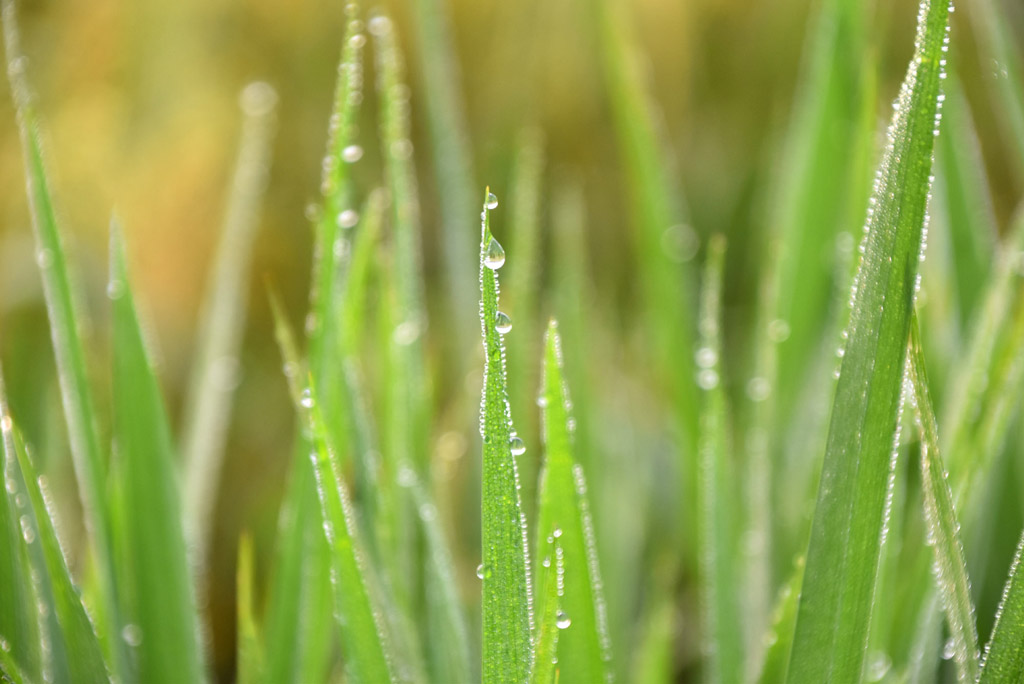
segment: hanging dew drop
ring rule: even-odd
[[[509,333],[512,327],[512,322],[509,316],[503,312],[499,311],[496,315],[495,320],[495,329],[498,333],[503,334]]]
[[[496,209],[498,206],[498,199],[494,193],[488,193],[486,205],[487,209],[490,210]]]
[[[559,610],[556,615],[556,625],[558,629],[563,630],[567,628],[571,625],[571,619],[568,614],[563,611]]]
[[[476,571],[476,575],[479,579],[483,579],[484,577],[484,565],[480,563],[477,567]]]
[[[504,265],[506,259],[504,249],[497,240],[492,237],[487,247],[484,259],[484,264],[492,270],[496,270],[500,268]]]
[[[509,443],[511,452],[513,456],[517,456],[522,455],[527,450],[524,442],[519,436],[513,436]]]

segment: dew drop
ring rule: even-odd
[[[302,392],[300,400],[301,405],[306,408],[312,408],[314,404],[314,401],[309,388],[305,388]]]
[[[10,415],[4,415],[0,420],[0,428],[5,432],[11,431],[13,428],[13,421]]]
[[[719,383],[718,373],[712,369],[702,369],[697,375],[697,382],[701,389],[708,390],[714,389]]]
[[[320,206],[317,203],[311,202],[306,205],[304,211],[304,215],[307,220],[311,222],[315,222],[319,220],[322,210]]]
[[[568,614],[563,611],[559,610],[556,615],[556,624],[557,628],[563,630],[567,628],[571,625],[571,619]]]
[[[484,265],[493,270],[497,270],[504,265],[506,259],[504,249],[496,239],[492,237],[487,247],[484,259]]]
[[[790,328],[788,323],[782,319],[775,319],[769,323],[768,334],[771,341],[778,343],[782,342],[789,338],[790,334]]]
[[[20,517],[20,525],[22,529],[22,535],[26,544],[30,544],[33,543],[36,537],[35,531],[31,523],[30,515],[26,514]]]
[[[699,367],[704,368],[709,368],[715,365],[718,357],[716,351],[710,347],[701,347],[696,353],[696,362]]]
[[[6,652],[10,652],[11,647],[9,643],[6,639],[0,638],[0,650]]]
[[[43,248],[38,251],[36,255],[36,259],[37,263],[40,268],[47,268],[51,266],[53,261],[53,254],[51,250],[47,248]]]
[[[756,402],[764,401],[770,395],[771,389],[770,383],[766,378],[758,376],[751,379],[748,383],[746,389],[747,395],[750,400]]]
[[[125,288],[123,280],[118,279],[113,279],[108,283],[106,293],[110,300],[118,300],[123,296]]]
[[[536,406],[543,408],[548,405],[548,400],[546,395],[541,394],[536,397]]]
[[[551,536],[555,539],[556,539],[561,537],[563,532],[561,528],[556,527],[553,531]]]
[[[509,333],[512,327],[512,322],[509,316],[503,312],[499,311],[496,315],[495,320],[495,329],[498,333],[503,334]]]
[[[339,227],[346,229],[354,227],[358,223],[359,217],[357,211],[350,209],[346,209],[339,213],[336,220]]]
[[[131,624],[126,624],[121,633],[122,639],[129,645],[133,647],[138,647],[142,642],[143,635],[141,629],[138,625],[129,623]]]
[[[522,455],[527,450],[524,442],[519,436],[513,436],[510,440],[509,444],[512,455],[517,456]]]
[[[239,98],[240,107],[249,116],[264,116],[273,111],[278,99],[275,89],[268,83],[261,81],[256,81],[247,85],[242,91]]]
[[[381,15],[376,15],[369,19],[368,28],[371,34],[378,37],[384,36],[390,32],[391,28],[391,21],[387,16]]]
[[[498,208],[498,200],[497,196],[493,193],[488,193],[486,205],[487,209],[492,210]]]
[[[354,144],[346,146],[342,151],[341,158],[347,163],[354,163],[360,160],[364,153],[363,148],[359,145]]]
[[[879,681],[888,673],[891,668],[891,661],[888,656],[884,653],[879,652],[874,654],[871,658],[868,666],[867,677],[867,681],[872,682]]]
[[[349,40],[350,45],[355,48],[360,48],[364,46],[366,40],[364,34],[358,33],[351,36]]]
[[[546,568],[550,567],[551,563],[551,558],[548,556],[543,559],[541,565]]]
[[[482,563],[478,565],[476,570],[476,574],[479,579],[483,579],[484,577],[484,566]]]
[[[953,658],[955,654],[955,640],[952,636],[945,642],[941,657],[945,660],[949,660]]]

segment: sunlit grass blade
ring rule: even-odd
[[[40,655],[37,638],[38,623],[35,613],[35,598],[29,575],[28,559],[22,541],[24,532],[21,526],[22,507],[17,506],[18,479],[15,475],[19,468],[14,437],[14,425],[8,405],[2,372],[0,372],[0,429],[2,433],[2,455],[0,475],[3,485],[0,495],[0,582],[0,643],[0,651],[21,671],[38,675]]]
[[[908,380],[912,385],[910,396],[921,437],[921,474],[926,523],[935,555],[935,571],[940,597],[943,603],[953,641],[953,652],[960,682],[975,682],[978,674],[978,643],[973,602],[963,549],[959,534],[960,526],[955,513],[953,498],[939,452],[938,430],[929,392],[916,316],[912,322],[911,337],[908,352]]]
[[[534,662],[530,677],[530,684],[550,684],[555,676],[557,666],[559,670],[565,667],[565,663],[560,663],[557,656],[557,649],[561,625],[565,625],[566,616],[559,608],[564,586],[564,555],[558,539],[551,535],[539,547],[539,554],[544,556],[538,575],[537,594],[539,610],[534,648]],[[581,673],[570,666],[566,669],[568,679],[577,677]]]
[[[548,326],[544,356],[544,378],[542,387],[543,431],[545,438],[545,455],[539,494],[537,539],[538,551],[536,558],[546,568],[554,563],[552,544],[543,540],[555,537],[560,562],[564,559],[564,592],[560,590],[559,609],[571,624],[558,639],[558,662],[566,681],[601,682],[607,680],[610,651],[603,593],[583,469],[573,456],[576,424],[571,412],[571,402],[563,372],[561,344],[556,324],[553,319]],[[537,581],[537,596],[547,602],[550,589],[547,584],[556,578],[543,570]]]
[[[138,680],[149,683],[190,681],[199,682],[206,680],[195,599],[185,552],[178,481],[170,430],[155,372],[147,351],[128,278],[124,248],[119,226],[112,220],[111,233],[109,293],[113,311],[113,385],[114,431],[117,447],[124,522],[121,547],[125,549],[129,565],[123,571],[126,624],[136,648]]]
[[[862,248],[863,254],[852,293],[850,315],[815,510],[788,677],[790,682],[859,680],[863,675],[880,551],[883,544],[905,360],[929,195],[932,151],[937,128],[938,101],[948,30],[948,3],[944,0],[929,0],[921,4],[915,51],[894,109],[886,151],[877,176]]]
[[[7,684],[31,684],[31,680],[27,677],[11,652],[0,649],[0,679]]]
[[[237,574],[237,681],[241,684],[258,684],[264,681],[265,675],[263,644],[259,632],[255,608],[254,567],[252,538],[247,534],[243,534],[239,543]]]
[[[26,550],[36,544],[40,547],[43,565],[39,570],[45,571],[52,594],[51,608],[59,626],[59,631],[50,634],[50,639],[60,639],[59,645],[47,642],[52,649],[66,653],[67,675],[72,681],[104,682],[110,679],[97,635],[83,603],[78,589],[73,582],[64,553],[57,536],[49,504],[43,491],[43,485],[6,408],[6,398],[0,393],[0,419],[3,423],[4,451],[9,462],[16,460],[21,473],[19,485],[24,486],[29,511],[21,516],[19,521]],[[30,627],[24,635],[10,635],[10,639],[20,640],[34,633]],[[10,642],[5,641],[5,645],[1,650],[10,651]]]
[[[743,630],[739,617],[736,588],[738,579],[736,522],[733,518],[733,469],[731,464],[727,400],[722,382],[721,301],[724,275],[725,241],[724,236],[716,235],[709,242],[702,290],[699,325],[701,345],[697,353],[697,383],[701,389],[701,410],[698,479],[698,533],[701,587],[701,606],[706,675],[709,681],[734,682],[744,678]]]
[[[120,622],[109,519],[105,497],[105,449],[100,445],[96,407],[90,383],[82,335],[83,317],[74,281],[71,277],[43,155],[40,131],[26,75],[27,58],[21,55],[14,0],[4,0],[1,4],[7,70],[17,114],[30,210],[35,237],[37,261],[40,267],[73,463],[91,548],[98,573],[102,611],[111,631],[104,636],[114,654],[114,671],[123,675],[122,652],[118,634]]]
[[[186,403],[182,442],[182,455],[185,470],[184,493],[185,529],[199,569],[204,565],[208,534],[213,516],[230,416],[233,391],[237,383],[240,362],[238,358],[246,316],[249,266],[263,195],[267,184],[277,98],[275,91],[265,82],[253,82],[242,91],[240,102],[244,117],[241,139],[222,233],[214,262],[201,318],[195,358]]]
[[[279,517],[278,533],[264,629],[267,681],[300,683],[324,678],[328,645],[333,634],[330,608],[332,604],[327,543],[322,531],[312,466],[308,456],[312,445],[308,429],[300,422],[296,437],[290,479]],[[302,379],[309,376],[306,365],[300,358],[295,334],[288,323],[278,297],[270,290],[269,297],[275,324],[275,333],[284,361],[284,373],[294,405],[301,405]]]
[[[795,562],[791,576],[780,592],[774,611],[771,624],[764,643],[765,648],[760,676],[758,680],[759,684],[780,684],[786,681],[786,676],[794,633],[800,590],[803,579],[805,563],[802,557]]]
[[[505,262],[504,250],[491,233],[489,209],[497,203],[487,191],[481,216],[480,275],[481,295],[480,318],[485,358],[480,424],[483,447],[482,486],[483,681],[489,684],[526,681],[533,666],[532,631],[532,599],[525,519],[520,501],[516,457],[523,447],[512,425],[508,401],[504,345],[498,317],[498,270]]]
[[[1014,556],[997,614],[991,638],[985,648],[979,680],[980,684],[1009,684],[1021,681],[1024,676],[1024,583],[1019,575],[1022,553],[1024,549],[1024,536],[1021,541]]]
[[[473,225],[471,217],[476,202],[472,159],[461,89],[461,80],[443,0],[415,0],[412,4],[415,20],[411,23],[417,33],[418,62],[422,75],[424,92],[431,94],[422,101],[433,149],[433,164],[439,187],[438,197],[441,212],[444,267],[444,282],[451,308],[450,316],[456,330],[466,331],[466,342],[471,341],[473,293],[472,245],[464,239]],[[452,352],[462,353],[469,345],[460,343],[460,335],[451,335]],[[455,358],[457,367],[463,367],[465,362]]]

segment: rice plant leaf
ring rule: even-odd
[[[115,673],[124,674],[123,654],[119,637],[120,621],[109,518],[105,501],[106,454],[99,440],[96,406],[91,387],[81,331],[84,320],[66,255],[43,153],[40,130],[26,74],[27,59],[21,53],[14,0],[4,0],[1,4],[7,70],[16,111],[25,168],[26,187],[35,237],[37,260],[40,268],[73,464],[90,545],[97,568],[102,611],[112,631],[104,636],[113,649]]]
[[[322,523],[310,459],[311,439],[308,428],[300,423],[296,436],[290,479],[279,516],[278,535],[270,586],[264,632],[267,675],[268,682],[302,682],[323,679],[329,656],[328,648],[333,637],[331,609],[330,559],[326,540],[321,529]],[[278,296],[269,288],[269,299],[275,322],[275,333],[284,361],[284,373],[294,405],[301,406],[302,379],[309,376],[305,363],[300,358],[295,333],[288,324]]]
[[[29,575],[28,561],[23,544],[23,532],[20,521],[22,512],[16,504],[18,487],[18,467],[14,435],[14,423],[8,406],[2,372],[0,370],[0,426],[3,442],[0,478],[3,482],[3,488],[0,492],[0,579],[0,642],[0,650],[18,670],[38,674],[40,657],[36,635],[38,622],[35,616],[35,598]]]
[[[125,603],[132,620],[130,629],[138,635],[138,679],[149,683],[190,681],[203,682],[206,676],[199,639],[199,626],[192,582],[186,559],[178,482],[170,430],[155,372],[146,349],[128,277],[123,243],[118,223],[112,220],[109,291],[113,312],[113,389],[114,427],[123,493],[124,536],[121,545],[127,551],[129,567],[125,569]]]
[[[485,357],[480,427],[483,445],[482,487],[483,681],[489,684],[527,681],[533,665],[532,632],[532,600],[525,520],[519,496],[518,475],[512,440],[516,438],[509,409],[503,338],[498,331],[498,278],[496,269],[505,263],[504,251],[490,231],[490,208],[493,203],[487,190],[481,216],[480,271],[481,296],[480,318]]]
[[[922,438],[921,449],[921,475],[924,498],[925,517],[935,556],[935,573],[939,592],[953,639],[953,653],[960,682],[976,682],[979,670],[978,655],[978,640],[970,584],[953,499],[939,451],[938,429],[929,393],[916,315],[912,323],[908,364],[908,380],[912,383],[911,402]]]
[[[31,680],[26,676],[12,653],[6,650],[0,649],[0,680],[7,684],[30,684]]]
[[[252,537],[244,533],[239,543],[237,574],[237,638],[238,644],[237,663],[238,673],[237,677],[239,684],[257,684],[265,680],[265,671],[263,647],[259,632],[255,608],[254,583],[254,567]]]
[[[801,556],[795,563],[790,577],[780,592],[776,603],[770,628],[765,641],[766,647],[762,663],[762,667],[758,682],[762,684],[782,684],[786,679],[796,619],[800,588],[803,580],[805,563]]]
[[[947,0],[928,0],[921,4],[914,54],[894,109],[888,145],[877,176],[862,249],[863,255],[854,285],[851,313],[815,509],[788,676],[788,682],[860,680],[864,672],[870,620],[886,519],[890,475],[894,466],[894,439],[899,418],[904,367],[930,184],[931,165],[948,28]]]
[[[549,684],[554,680],[556,673],[556,666],[559,662],[557,655],[560,626],[568,618],[560,609],[559,604],[563,595],[564,579],[564,556],[558,539],[551,534],[539,549],[544,558],[538,576],[538,584],[539,614],[534,647],[535,653],[533,668],[530,677],[531,684]],[[581,673],[569,667],[566,671],[573,673],[566,678],[573,679]]]
[[[222,233],[213,265],[200,321],[196,352],[184,410],[183,446],[186,531],[195,557],[194,566],[204,567],[209,530],[213,517],[239,361],[239,355],[246,315],[249,265],[269,169],[270,151],[276,113],[277,94],[268,83],[254,81],[241,92],[240,102],[243,112],[242,134]]]
[[[709,241],[701,301],[700,320],[701,346],[697,353],[697,383],[702,388],[699,454],[699,527],[698,534],[701,575],[701,595],[707,678],[711,681],[742,681],[744,662],[743,633],[735,589],[738,579],[736,522],[733,518],[733,480],[730,454],[727,398],[722,385],[721,300],[724,274],[725,238],[717,234]]]
[[[571,623],[558,638],[557,659],[567,681],[603,682],[607,680],[610,651],[603,593],[586,485],[582,466],[573,458],[575,421],[571,414],[571,402],[563,373],[561,344],[556,323],[552,319],[547,330],[544,358],[543,402],[543,433],[545,437],[545,454],[539,494],[537,559],[551,566],[557,561],[565,567],[557,575],[564,575],[564,591],[559,592],[559,610]],[[548,582],[559,578],[543,570],[537,584],[537,595],[545,602],[549,594]],[[544,541],[552,536],[556,541],[557,549]],[[536,656],[538,663],[544,656],[539,651]],[[557,550],[557,558],[550,555]]]
[[[1008,684],[1021,681],[1024,676],[1024,588],[1024,583],[1019,576],[1022,552],[1024,552],[1024,537],[1022,537],[1013,559],[997,613],[992,635],[986,647],[981,666],[979,684]]]
[[[110,677],[95,630],[71,576],[64,553],[57,536],[48,502],[42,489],[43,485],[32,464],[20,436],[13,427],[4,426],[4,444],[8,459],[16,459],[21,473],[20,484],[24,486],[31,512],[22,516],[20,522],[26,547],[30,547],[37,542],[40,546],[43,565],[52,593],[52,609],[60,630],[49,635],[60,640],[59,650],[67,654],[68,675],[72,681],[107,682]],[[11,421],[5,410],[0,420]]]

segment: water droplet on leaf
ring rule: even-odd
[[[507,334],[512,329],[512,322],[509,316],[503,312],[499,311],[496,315],[495,320],[495,328],[498,333],[503,334]]]
[[[497,240],[492,237],[489,242],[485,253],[484,262],[485,266],[493,270],[501,268],[504,264],[506,259],[504,249]]]

